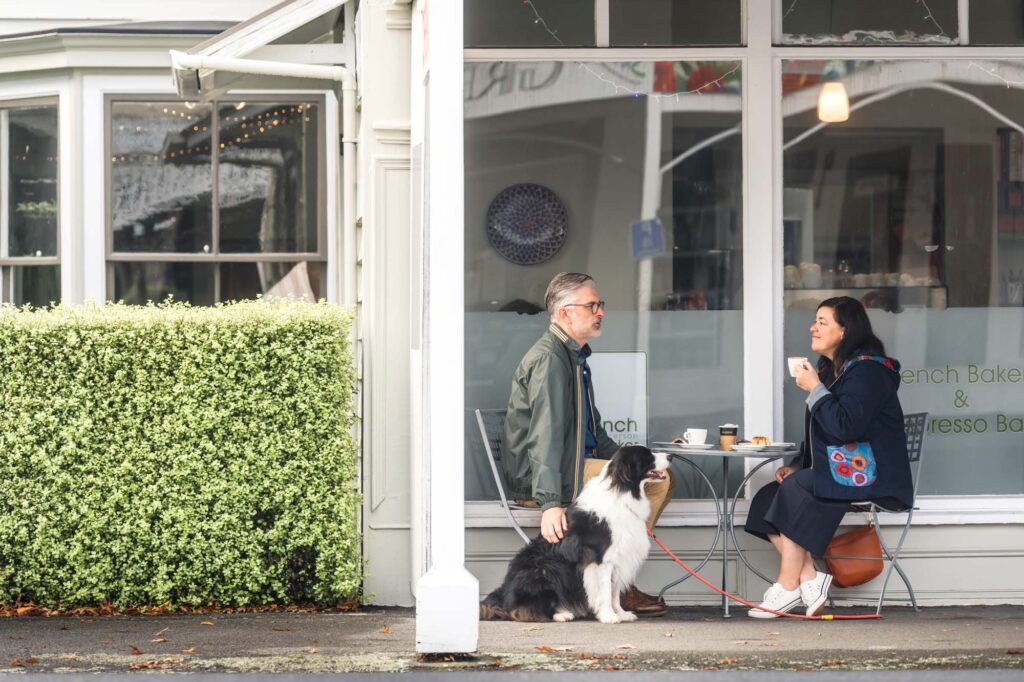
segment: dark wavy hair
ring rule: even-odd
[[[822,355],[818,361],[818,373],[828,372],[836,377],[848,360],[859,355],[885,355],[884,343],[874,334],[864,306],[857,299],[846,296],[828,298],[821,302],[816,310],[827,307],[832,309],[836,322],[843,330],[844,334],[832,360]]]

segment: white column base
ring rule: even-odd
[[[479,636],[479,582],[473,575],[462,566],[449,568],[432,568],[418,580],[416,587],[416,653],[472,653],[477,651]]]

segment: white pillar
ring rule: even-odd
[[[782,172],[781,155],[775,153],[781,133],[781,119],[778,114],[777,93],[781,79],[781,67],[772,57],[771,32],[763,28],[772,25],[772,2],[746,3],[748,58],[744,63],[742,124],[744,159],[743,188],[744,204],[743,314],[744,334],[743,350],[744,372],[744,434],[766,434],[776,438],[782,436],[782,358],[778,355],[782,348],[782,269],[783,251],[781,222]],[[750,482],[750,489],[754,490],[772,477],[762,470],[764,476]],[[748,468],[754,464],[753,460],[747,460]]]
[[[478,650],[479,581],[464,567],[464,303],[463,64],[463,10],[461,1],[435,0],[425,6],[426,111],[425,208],[423,219],[423,379],[423,399],[419,403],[424,445],[421,466],[423,541],[429,569],[416,583],[416,649],[418,653],[466,653]]]

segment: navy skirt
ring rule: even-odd
[[[774,481],[761,488],[752,499],[745,526],[746,532],[768,541],[768,536],[781,534],[792,540],[815,556],[823,556],[829,543],[849,509],[849,502],[816,498],[813,493],[814,474],[812,469],[801,469],[788,476],[781,485]]]

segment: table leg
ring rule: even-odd
[[[723,543],[723,560],[722,581],[721,585],[723,592],[728,592],[728,559],[730,535],[729,531],[731,524],[730,510],[727,504],[729,497],[728,491],[729,469],[729,456],[723,457],[723,491],[722,495],[723,507],[722,521],[724,534]],[[723,594],[722,598],[723,610],[723,618],[730,618],[729,607],[729,599]]]

